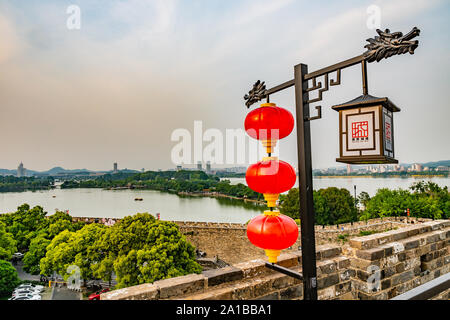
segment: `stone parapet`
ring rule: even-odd
[[[320,245],[316,246],[318,298],[322,300],[336,299],[343,300],[387,300],[449,272],[450,272],[450,220],[438,220],[424,222],[397,229],[362,237],[352,238],[346,245],[340,246],[333,244]],[[303,299],[303,285],[302,281],[266,268],[266,258],[236,263],[221,269],[208,270],[201,273],[157,281],[152,284],[147,284],[116,290],[102,294],[100,299],[111,300],[146,299],[150,300],[165,299],[200,300],[262,300]],[[291,249],[280,255],[278,265],[300,272],[302,263],[301,251]],[[433,299],[449,299],[448,290]]]

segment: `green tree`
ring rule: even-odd
[[[330,187],[328,188],[314,191],[314,196],[315,216],[317,224],[328,225],[357,221],[357,212],[354,199],[347,189],[339,189],[335,187]]]
[[[283,197],[280,196],[280,200],[281,204],[280,212],[294,219],[298,219],[300,218],[299,209],[299,189],[297,188],[294,188],[290,189],[287,195]]]
[[[193,273],[200,273],[202,268],[195,260],[195,249],[180,232],[176,224],[169,222],[157,220],[148,213],[141,213],[130,217],[126,217],[117,224],[107,230],[91,249],[91,260],[98,261],[91,266],[95,274],[108,282],[113,271],[116,275],[118,283],[117,287],[120,288]]]
[[[61,275],[66,279],[71,275],[67,272],[67,268],[72,265],[79,266],[81,273],[81,278],[85,281],[95,278],[93,276],[91,265],[95,263],[91,258],[91,248],[99,237],[100,238],[105,231],[106,227],[98,224],[88,224],[81,229],[75,232],[64,230],[55,237],[48,246],[45,257],[41,259],[40,264],[41,270],[41,274],[49,275],[54,271]]]
[[[354,205],[354,199],[348,190],[344,189],[339,189],[331,186],[330,188],[322,189],[313,192],[316,224],[332,225],[333,224],[349,222],[357,220],[357,211]],[[296,219],[300,219],[299,212],[299,193],[298,188],[292,188],[286,196],[281,197],[282,201],[280,211],[284,214]]]
[[[74,232],[82,228],[85,224],[76,223],[72,223],[72,218],[68,213],[58,211],[47,219],[48,223],[42,225],[45,226],[32,234],[36,236],[31,241],[28,250],[25,254],[23,260],[24,265],[23,266],[25,271],[35,275],[40,274],[40,260],[45,257],[48,246],[53,238],[63,231],[66,230]]]
[[[10,262],[4,260],[0,260],[0,296],[3,297],[9,296],[17,285],[20,283],[16,269],[12,266]]]
[[[439,219],[448,217],[450,205],[447,188],[441,188],[433,183],[429,184],[421,182],[413,185],[411,189],[413,192],[401,189],[395,190],[391,190],[384,188],[378,190],[376,195],[369,200],[367,204],[366,209],[363,216],[367,218],[374,218],[390,216],[404,216],[407,209],[410,209],[411,216],[415,217]]]
[[[5,224],[2,222],[0,222],[0,259],[3,260],[11,260],[12,254],[13,254],[17,251],[16,242],[14,239],[12,234],[7,232]]]
[[[41,234],[35,238],[31,241],[29,249],[25,254],[22,260],[23,264],[23,269],[27,272],[31,274],[36,275],[40,274],[40,260],[45,257],[47,251],[46,249],[49,244],[52,241],[47,238],[47,234]]]
[[[6,225],[7,231],[12,234],[17,243],[17,247],[18,251],[24,252],[28,249],[31,239],[35,238],[41,229],[45,229],[48,225],[48,221],[45,217],[47,213],[39,206],[35,206],[31,210],[29,204],[21,205],[16,212],[2,215],[0,219]]]

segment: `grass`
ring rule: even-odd
[[[362,231],[364,230],[360,231],[360,232],[358,236],[360,237],[362,236],[366,236],[378,233],[381,233],[386,232],[391,230],[395,230],[398,228],[396,227],[394,228],[389,228],[385,230],[376,231],[374,230]]]
[[[339,235],[338,235],[337,239],[342,241],[342,243],[343,243],[347,242],[350,235],[347,233]]]

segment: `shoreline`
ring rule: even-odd
[[[266,203],[265,201],[250,199],[243,198],[239,197],[231,196],[223,194],[212,192],[208,193],[196,192],[178,192],[177,195],[184,196],[202,197],[221,198],[225,198],[229,199],[238,200],[246,202],[250,202],[262,205],[265,205]]]

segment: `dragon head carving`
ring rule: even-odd
[[[398,55],[406,53],[414,54],[414,50],[418,47],[419,41],[416,40],[412,41],[411,40],[420,34],[420,30],[415,26],[408,34],[404,35],[400,32],[389,33],[391,32],[388,28],[384,32],[379,29],[376,30],[379,36],[375,36],[374,38],[370,38],[365,41],[370,42],[364,47],[368,49],[364,54],[365,59],[369,62],[377,61],[378,62],[384,58],[388,58],[394,55]]]

